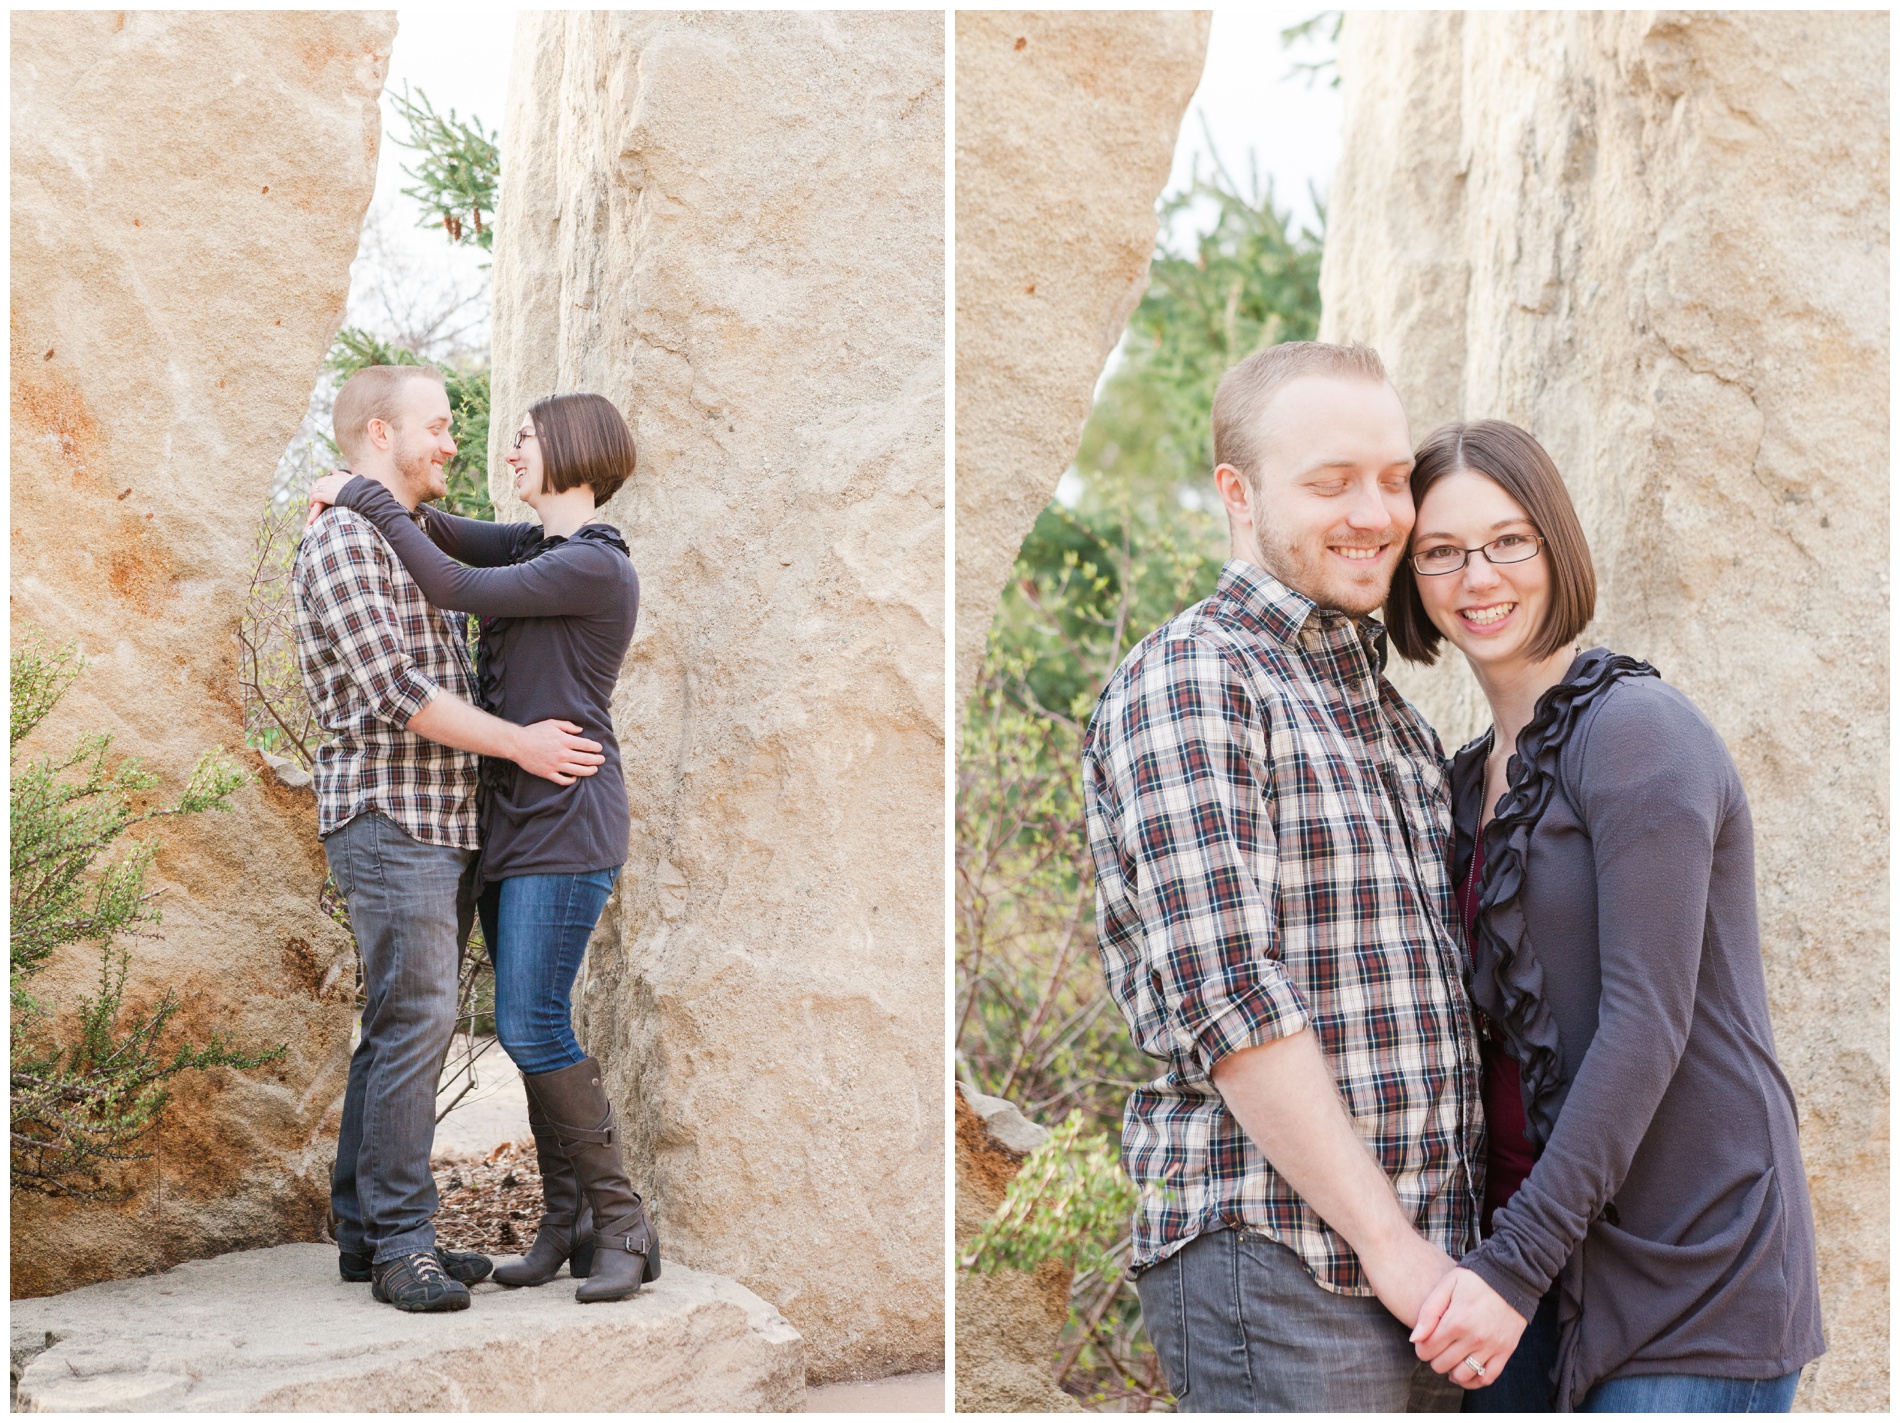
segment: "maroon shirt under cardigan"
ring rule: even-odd
[[[1528,1137],[1519,1067],[1484,1019],[1479,1015],[1480,1052],[1482,1068],[1482,1092],[1487,1130],[1486,1181],[1480,1220],[1481,1233],[1490,1235],[1495,1212],[1510,1200],[1534,1166],[1534,1154]],[[1459,883],[1459,907],[1468,942],[1471,937],[1478,898],[1477,889],[1482,873],[1483,856],[1480,844],[1472,857],[1472,867]]]

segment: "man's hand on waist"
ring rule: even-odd
[[[408,720],[406,729],[444,745],[514,762],[531,774],[564,786],[581,777],[594,775],[605,759],[600,743],[582,736],[580,725],[554,718],[523,727],[492,715],[446,692],[439,692]]]
[[[581,726],[563,720],[549,719],[518,729],[516,751],[509,758],[529,773],[564,786],[578,778],[594,775],[605,759],[600,743],[583,737]]]

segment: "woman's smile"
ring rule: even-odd
[[[1459,609],[1459,616],[1465,623],[1468,629],[1479,635],[1487,635],[1495,632],[1507,621],[1518,606],[1516,600],[1472,606]]]

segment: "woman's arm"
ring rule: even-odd
[[[1597,1027],[1542,1156],[1518,1192],[1494,1217],[1495,1233],[1463,1261],[1527,1318],[1595,1219],[1618,1192],[1684,1052],[1693,1015],[1716,840],[1727,810],[1733,773],[1725,748],[1710,726],[1662,685],[1623,684],[1584,729],[1579,810],[1588,827],[1596,869],[1595,895],[1601,983]]]
[[[395,497],[378,482],[357,476],[335,496],[338,507],[351,508],[374,523],[429,601],[437,606],[487,617],[544,617],[596,612],[611,593],[612,566],[603,559],[622,557],[616,552],[583,544],[557,550],[527,563],[508,567],[474,568],[455,562],[431,542]]]
[[[449,514],[428,506],[420,511],[424,517],[428,534],[437,547],[459,562],[476,567],[494,567],[508,565],[525,538],[538,532],[538,526],[527,523],[502,524]]]
[[[539,526],[529,523],[499,524],[488,521],[469,519],[426,507],[418,511],[424,520],[424,528],[435,545],[457,561],[477,567],[503,566],[512,562],[517,549],[537,535]],[[340,491],[355,477],[351,470],[341,466],[316,481],[310,492],[311,513],[305,527],[315,522],[321,508],[337,503]]]

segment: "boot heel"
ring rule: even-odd
[[[658,1243],[655,1239],[653,1252],[647,1256],[642,1284],[651,1283],[658,1280],[661,1274],[661,1262],[658,1250]]]
[[[577,1248],[570,1254],[568,1263],[570,1276],[575,1279],[584,1279],[592,1274],[596,1250],[594,1243],[590,1242]]]

